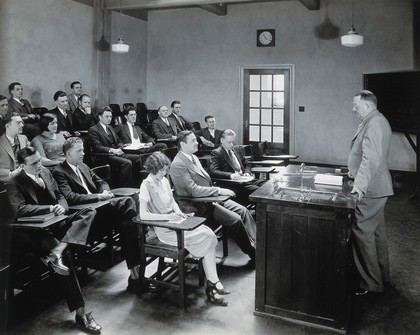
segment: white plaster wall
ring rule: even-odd
[[[309,11],[298,1],[287,1],[276,3],[252,4],[229,6],[227,16],[217,16],[200,9],[180,9],[156,11],[149,14],[148,31],[147,78],[147,100],[149,108],[168,103],[177,98],[182,102],[184,115],[192,121],[199,120],[203,125],[203,116],[210,113],[215,115],[219,128],[232,127],[238,134],[241,143],[242,125],[240,90],[240,66],[272,64],[295,64],[296,71],[295,90],[295,151],[302,160],[321,163],[346,164],[350,142],[358,123],[352,112],[352,96],[363,87],[363,73],[384,72],[411,69],[413,65],[412,24],[412,5],[410,0],[354,0],[354,22],[357,30],[365,36],[365,44],[358,48],[341,47],[339,39],[323,40],[315,38],[313,29],[324,20],[325,7],[319,11]],[[414,152],[400,133],[393,138],[390,168],[401,170],[415,170]],[[351,19],[349,1],[330,0],[327,14],[333,23],[341,28],[341,35],[348,31]],[[256,30],[262,28],[276,28],[276,46],[272,48],[256,48]],[[307,110],[301,114],[296,109],[302,104]]]

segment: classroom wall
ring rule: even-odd
[[[149,108],[168,103],[177,98],[182,102],[184,115],[192,121],[198,120],[203,124],[203,116],[210,113],[216,116],[218,128],[232,127],[238,134],[239,142],[242,143],[242,108],[240,80],[240,66],[279,64],[295,64],[294,107],[294,151],[304,161],[335,164],[346,164],[351,140],[359,122],[352,112],[352,96],[363,87],[363,73],[397,71],[413,68],[412,11],[412,0],[354,0],[354,23],[358,32],[365,36],[365,44],[357,48],[348,48],[341,46],[339,38],[331,40],[322,40],[315,37],[314,28],[323,22],[326,14],[324,0],[320,11],[309,11],[298,1],[228,6],[228,15],[218,16],[197,8],[154,11],[148,14],[147,99]],[[415,153],[401,134],[394,134],[389,168],[401,170],[415,170]],[[328,16],[333,24],[340,28],[340,36],[348,32],[351,22],[351,2],[339,0],[329,0]],[[256,30],[262,28],[276,28],[276,46],[272,48],[256,48]],[[299,114],[297,106],[305,106],[306,111]]]

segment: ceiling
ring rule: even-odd
[[[147,21],[148,17],[148,12],[154,10],[197,7],[217,15],[227,15],[229,6],[238,4],[251,3],[279,2],[282,1],[298,1],[309,10],[320,10],[320,0],[221,0],[217,1],[213,0],[97,0],[98,2],[103,1],[104,5],[104,9],[118,12],[122,9],[123,14]],[[92,6],[95,0],[72,0],[74,1],[86,4]]]

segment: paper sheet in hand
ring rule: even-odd
[[[341,186],[343,181],[343,176],[332,175],[326,174],[316,174],[314,178],[314,182],[317,183],[321,184],[336,185]]]
[[[133,143],[129,145],[124,147],[124,149],[129,150],[138,150],[144,147],[145,146],[141,143]]]

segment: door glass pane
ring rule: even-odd
[[[261,124],[271,125],[271,109],[262,109],[261,112]]]
[[[273,107],[277,107],[284,108],[284,92],[273,92]]]
[[[260,90],[260,75],[250,75],[250,90]]]
[[[272,88],[276,91],[284,91],[284,75],[274,75],[274,88]]]
[[[250,109],[249,119],[249,123],[252,124],[258,124],[260,123],[259,110],[260,109]]]
[[[260,107],[260,93],[258,92],[250,92],[250,107]]]
[[[261,92],[262,104],[261,102],[262,107],[272,107],[272,92]]]
[[[263,75],[261,76],[262,82],[262,90],[272,90],[272,75]]]
[[[259,136],[259,126],[250,126],[249,129],[249,141],[253,141],[258,142],[260,141]]]
[[[284,110],[282,109],[274,109],[273,112],[273,125],[284,125]]]
[[[261,129],[261,141],[267,141],[271,142],[272,141],[271,136],[271,127],[269,126],[262,126]]]
[[[280,143],[284,143],[284,128],[282,127],[273,127],[273,142]]]

